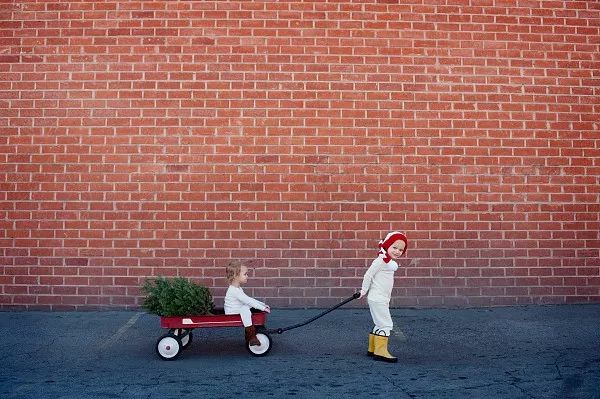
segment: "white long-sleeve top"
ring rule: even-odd
[[[394,280],[394,273],[398,268],[398,264],[393,260],[391,260],[387,263],[383,260],[383,256],[378,256],[372,263],[366,272],[364,276],[361,289],[366,292],[368,292],[368,301],[390,303]]]
[[[227,290],[224,301],[224,308],[225,314],[239,314],[243,306],[248,306],[259,310],[264,311],[267,305],[245,294],[241,287],[237,287],[230,285]]]

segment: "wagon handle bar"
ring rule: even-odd
[[[282,334],[283,332],[291,330],[300,327],[304,326],[314,321],[336,309],[342,306],[351,301],[360,297],[360,292],[356,292],[350,297],[346,299],[340,303],[328,309],[316,316],[302,323],[282,328],[267,330],[267,333],[273,333]]]

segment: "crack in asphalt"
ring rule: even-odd
[[[559,361],[561,357],[562,357],[566,354],[561,354],[557,356],[554,361],[554,365],[558,374],[558,375],[562,380],[563,376],[562,373],[558,364]]]
[[[398,389],[405,394],[410,398],[413,399],[417,397],[416,395],[412,394],[409,392],[402,386],[397,385],[390,377],[384,376],[384,377],[394,388]]]
[[[529,398],[533,399],[537,399],[537,397],[532,395],[519,385],[519,384],[522,380],[518,377],[514,376],[513,375],[511,371],[507,371],[506,373],[507,373],[512,380],[512,381],[509,382],[509,385],[512,386],[520,391]]]

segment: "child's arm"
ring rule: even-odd
[[[381,262],[378,262],[379,259],[375,259],[371,265],[365,273],[362,284],[360,292],[361,292],[361,299],[368,292],[372,282],[374,275],[382,268]]]
[[[246,305],[259,310],[263,311],[267,311],[268,307],[270,312],[270,308],[265,304],[245,294],[243,291],[239,290],[236,294],[238,300],[245,304]]]

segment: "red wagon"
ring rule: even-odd
[[[226,315],[220,312],[210,315],[188,316],[160,317],[160,324],[162,328],[169,329],[169,332],[159,338],[157,342],[156,349],[158,356],[165,360],[174,360],[181,354],[182,350],[188,347],[192,342],[193,335],[192,331],[197,328],[244,327],[240,315]],[[261,344],[252,346],[246,344],[247,349],[253,356],[264,356],[271,350],[271,339],[265,327],[267,312],[252,312],[252,323],[256,328],[257,333],[256,335]]]
[[[240,315],[225,315],[222,309],[217,309],[215,314],[198,316],[186,316],[160,317],[160,326],[170,330],[157,340],[156,351],[159,357],[165,360],[175,360],[181,353],[183,349],[189,346],[192,342],[193,335],[192,331],[197,328],[243,327]],[[301,323],[286,327],[268,330],[266,326],[267,312],[252,310],[252,321],[256,329],[256,336],[261,344],[251,346],[246,342],[246,349],[254,356],[265,356],[271,349],[271,339],[270,334],[274,333],[281,334],[286,331],[301,327],[314,321],[349,302],[360,297],[360,293],[355,293],[350,297],[310,319]]]

